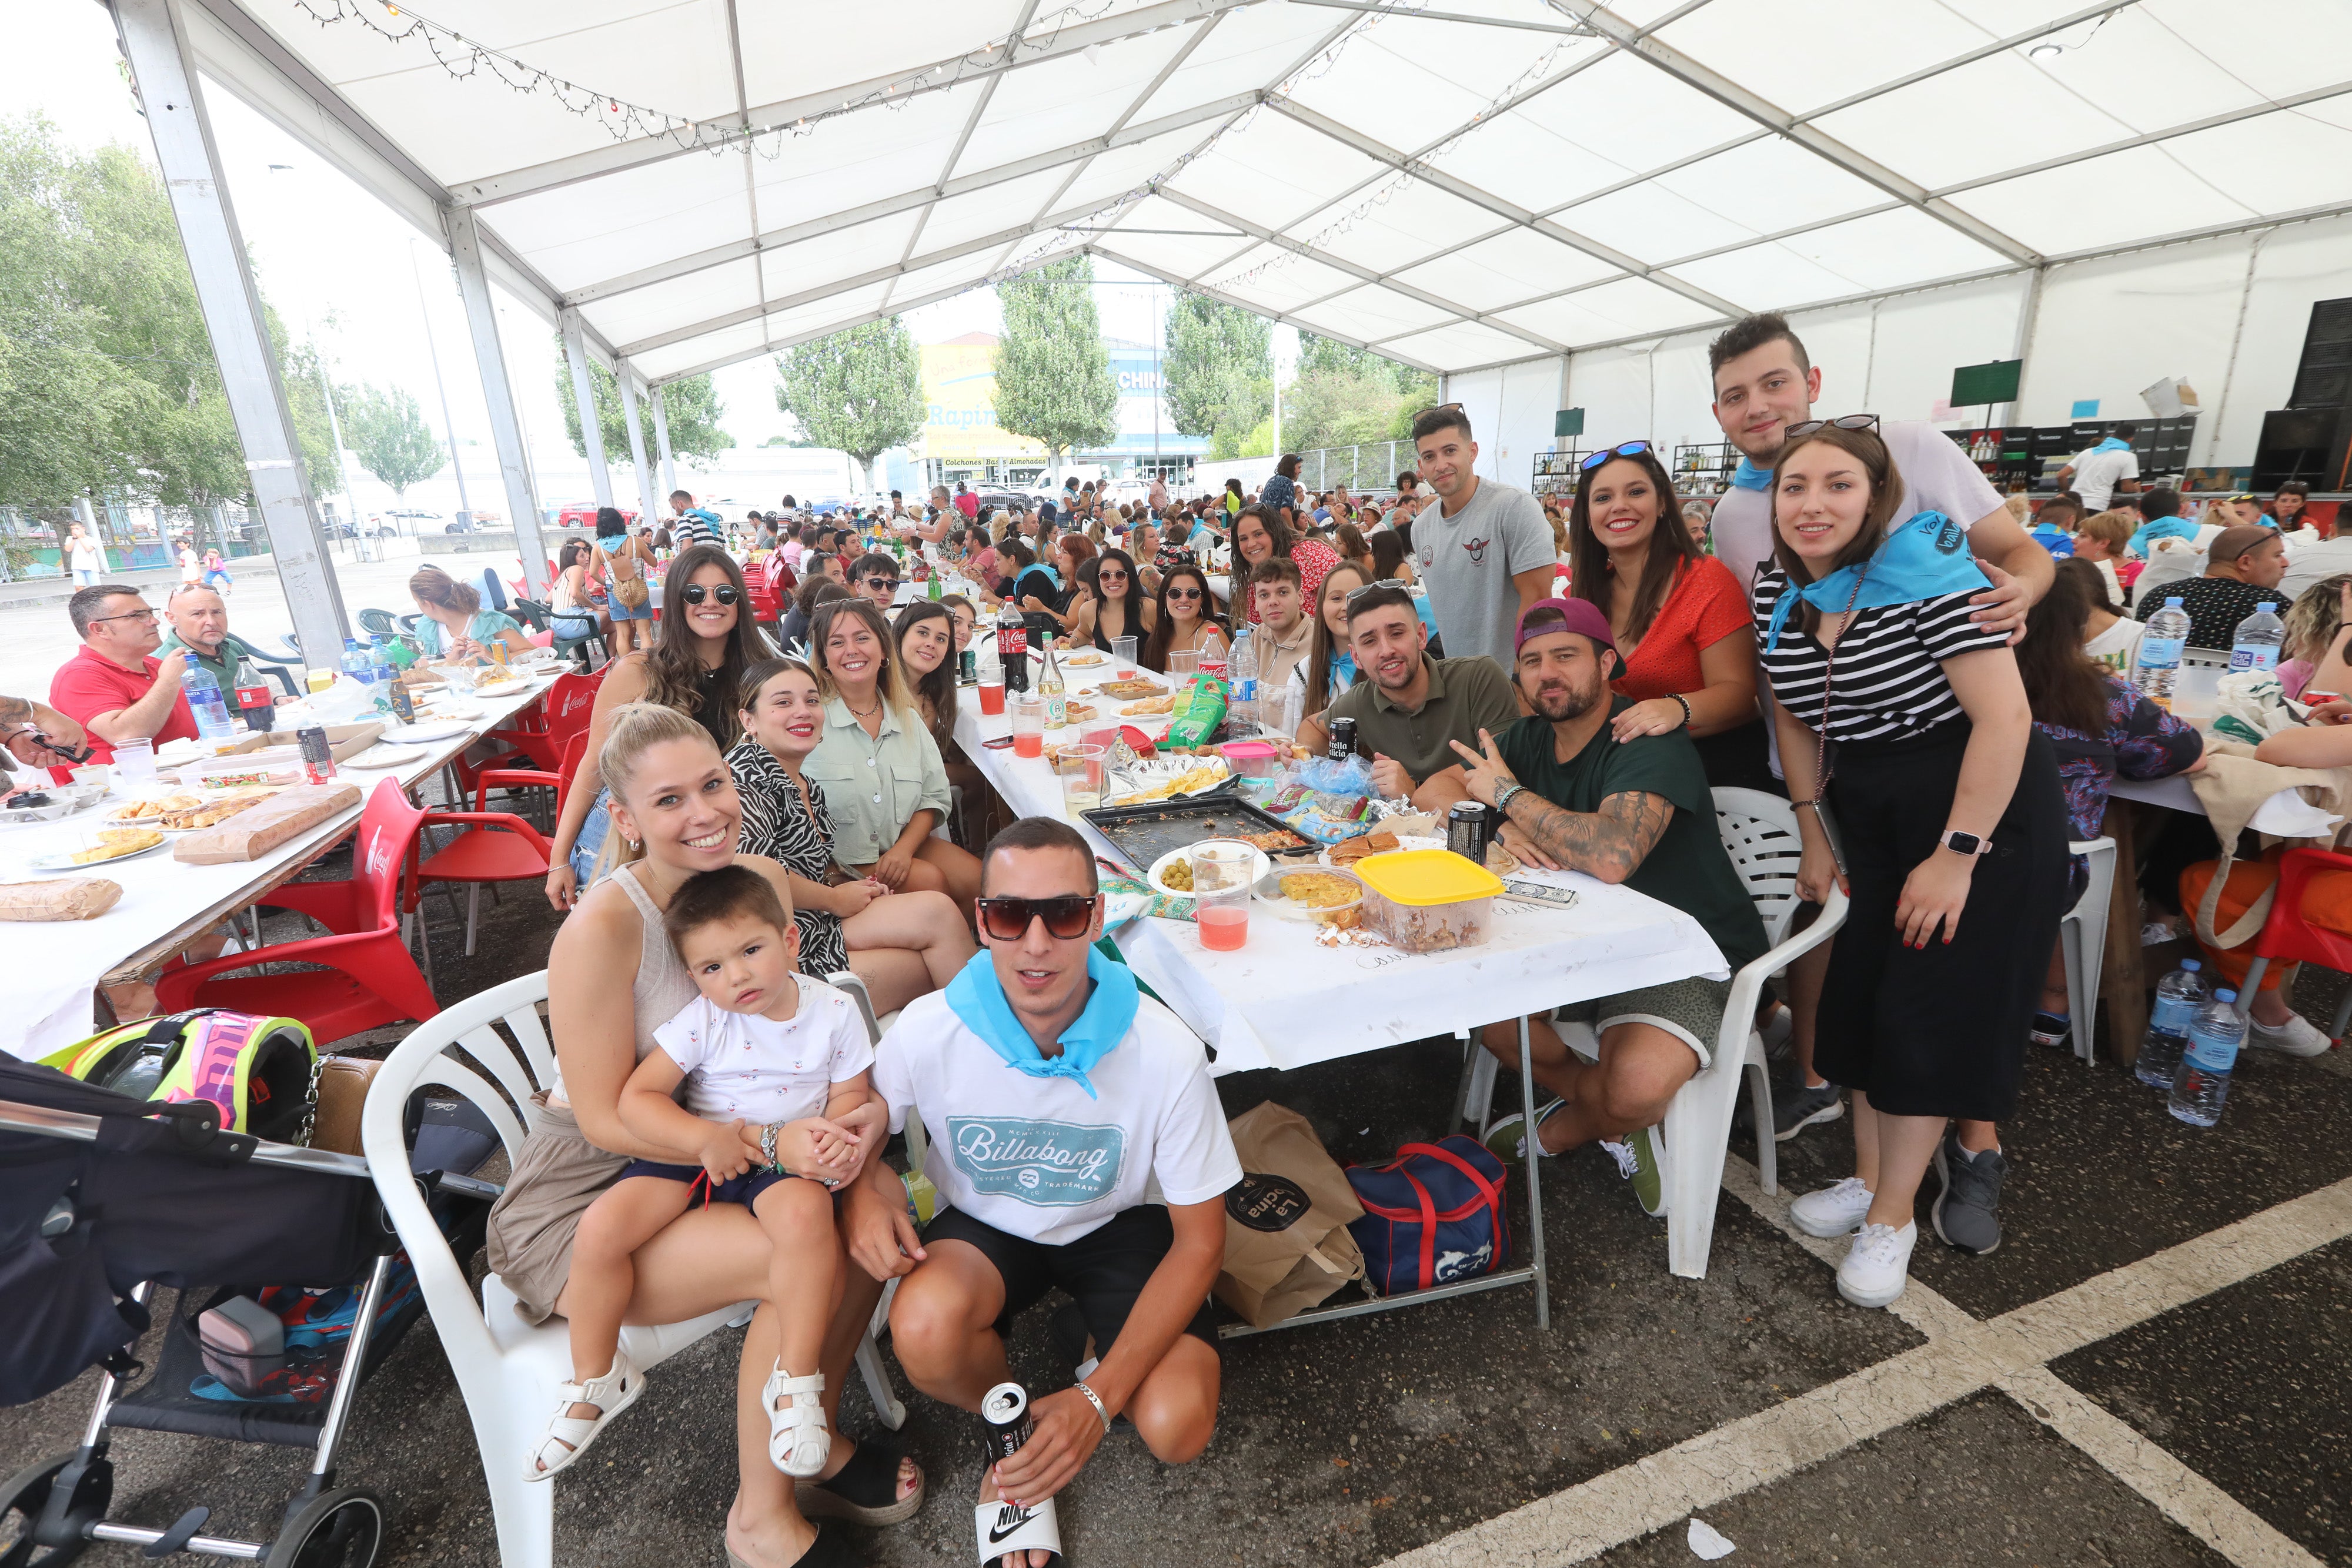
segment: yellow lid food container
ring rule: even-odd
[[[1444,849],[1395,851],[1366,857],[1352,868],[1367,887],[1362,907],[1363,923],[1399,950],[1418,954],[1480,945],[1487,939],[1494,899],[1505,890],[1501,880],[1484,867]]]

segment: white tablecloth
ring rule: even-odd
[[[1572,909],[1499,898],[1488,942],[1449,954],[1408,955],[1391,948],[1320,948],[1306,923],[1281,920],[1255,906],[1245,946],[1231,953],[1205,949],[1192,923],[1142,917],[1113,934],[1137,974],[1216,1050],[1215,1072],[1294,1068],[1684,977],[1727,977],[1728,967],[1696,920],[1645,895],[1575,873],[1528,873],[1530,878],[1575,888],[1580,900]],[[1008,803],[1020,814],[1063,817],[1059,783],[1043,761],[982,747],[982,740],[1010,732],[1008,716],[982,716],[969,689],[959,703],[957,739]],[[1104,854],[1111,846],[1083,821],[1076,824]]]
[[[482,732],[506,724],[540,700],[544,680],[528,692],[478,702],[485,713],[460,737],[415,745],[425,753],[417,760],[393,768],[363,769],[342,764],[339,776],[361,789],[362,802],[255,861],[204,866],[174,861],[170,844],[139,858],[89,871],[120,884],[123,896],[110,910],[90,922],[6,924],[6,1007],[0,1010],[0,1050],[23,1059],[38,1059],[93,1033],[93,994],[106,976],[154,944],[226,917],[277,882],[289,865],[298,867],[353,830],[378,779],[394,778],[410,789],[465,751]],[[105,806],[54,822],[0,829],[0,882],[37,880],[22,862],[58,851],[78,849]]]

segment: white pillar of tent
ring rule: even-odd
[[[508,373],[483,257],[471,210],[464,207],[445,208],[444,223],[471,339],[509,513],[513,522],[528,597],[548,602],[547,556],[541,534],[541,515],[533,488],[523,434]]]
[[[570,370],[575,403],[583,434],[582,444],[588,462],[593,490],[599,507],[614,506],[614,495],[594,402],[593,383],[581,319],[576,309],[566,308],[561,315],[562,336]]]
[[[2012,358],[2019,361],[2020,369],[2018,395],[2004,411],[2003,425],[2016,422],[2024,401],[2023,395],[2032,341],[2038,326],[2038,315],[2048,268],[2044,267],[2035,267],[2031,273],[2028,289],[2021,303]]]
[[[651,392],[651,403],[659,465],[662,494],[665,497],[677,490],[674,462],[667,423],[664,385],[655,385]]]
[[[643,520],[649,528],[658,513],[656,498],[654,474],[648,462],[639,418],[634,372],[628,365],[622,363],[615,367],[616,380],[629,440],[631,457],[640,496]]]
[[[111,0],[121,51],[131,72],[163,174],[229,407],[299,643],[308,664],[332,668],[349,628],[287,397],[209,123],[178,0]]]

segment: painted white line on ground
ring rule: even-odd
[[[2063,1354],[2352,1234],[2352,1180],[2345,1180],[2176,1246],[1990,1321],[1978,1322],[1921,1286],[1912,1310],[1929,1342],[1843,1378],[1393,1559],[1400,1568],[1540,1568],[1579,1563],[1801,1469]]]
[[[2185,1530],[2240,1568],[2326,1568],[2320,1560],[2157,1444],[2044,1368],[2028,1369],[2003,1380],[1999,1385],[2030,1414],[2086,1454]]]

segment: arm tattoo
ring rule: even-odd
[[[0,695],[0,725],[19,727],[30,726],[34,721],[34,710],[31,702],[18,697]]]
[[[1673,814],[1674,807],[1663,797],[1646,792],[1627,791],[1606,796],[1595,813],[1570,812],[1528,789],[1511,800],[1507,819],[1529,834],[1538,849],[1562,865],[1590,873],[1611,883],[1622,883],[1640,865],[1660,839]]]

